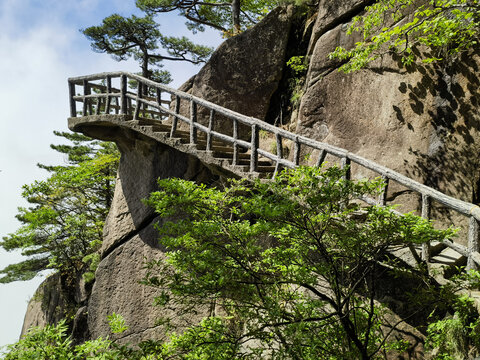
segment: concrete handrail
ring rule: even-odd
[[[421,196],[422,217],[430,219],[430,205],[432,200],[437,201],[453,211],[469,217],[468,247],[449,241],[443,243],[468,258],[467,268],[473,268],[480,264],[480,257],[478,240],[480,215],[480,207],[474,204],[459,200],[427,186],[374,162],[352,153],[344,149],[308,138],[277,127],[255,118],[246,116],[192,95],[128,72],[107,72],[96,74],[69,78],[70,102],[71,117],[78,117],[76,102],[82,102],[84,106],[80,116],[97,115],[103,112],[108,114],[113,109],[117,113],[133,115],[134,120],[138,118],[140,111],[152,112],[149,108],[157,109],[159,114],[172,116],[172,125],[170,133],[171,138],[176,131],[178,120],[190,125],[190,144],[197,144],[197,131],[205,133],[207,140],[206,151],[211,150],[212,138],[217,138],[231,144],[233,148],[233,165],[238,164],[239,148],[250,149],[250,172],[256,172],[259,155],[276,162],[275,174],[280,167],[293,168],[300,164],[300,150],[303,145],[320,151],[316,162],[319,166],[328,154],[341,159],[342,166],[357,164],[378,174],[383,178],[386,184],[378,204],[385,205],[386,192],[390,179],[398,183]],[[259,148],[259,133],[260,129],[275,136],[277,144],[275,153]],[[233,136],[215,131],[214,121],[217,114],[233,120]],[[293,161],[283,158],[283,138],[292,141],[294,145]],[[197,122],[197,106],[210,110],[208,127]],[[251,128],[251,141],[246,141],[239,138],[238,123]],[[162,93],[170,94],[175,101],[175,110],[161,106],[167,102],[161,99]],[[180,114],[180,98],[190,102],[190,116],[186,117]],[[128,80],[137,82],[137,93],[127,91]],[[120,78],[120,89],[114,89],[111,84],[113,78]],[[149,89],[157,94],[155,98],[144,96],[144,92]],[[424,247],[422,252],[425,260],[429,259],[428,247]],[[76,95],[76,86],[83,87],[83,95]],[[105,86],[91,83],[98,80],[105,81]],[[91,94],[92,87],[100,92]],[[112,105],[113,98],[117,104]]]

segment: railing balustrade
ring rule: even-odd
[[[372,171],[382,177],[386,187],[377,199],[364,198],[366,202],[372,204],[386,205],[386,195],[388,186],[394,181],[420,196],[421,200],[421,216],[427,219],[431,219],[431,204],[433,200],[445,207],[469,218],[468,245],[466,246],[447,240],[442,243],[467,258],[467,270],[480,266],[479,235],[480,207],[454,198],[409,178],[374,162],[340,148],[305,137],[274,126],[255,118],[248,117],[186,93],[127,72],[111,72],[72,78],[68,79],[70,98],[70,117],[111,114],[133,115],[133,119],[138,119],[142,112],[158,119],[172,118],[169,137],[174,137],[180,120],[189,127],[189,142],[196,145],[198,132],[206,134],[206,150],[210,151],[213,147],[212,142],[214,138],[232,145],[233,151],[232,165],[238,164],[240,149],[250,150],[249,170],[254,173],[258,168],[258,156],[270,159],[275,166],[274,176],[282,168],[294,168],[300,164],[300,157],[302,146],[318,150],[318,156],[315,163],[318,167],[324,162],[327,155],[340,159],[341,166],[355,165]],[[276,140],[275,151],[261,149],[259,145],[259,131],[271,134]],[[229,135],[216,130],[216,118],[219,115],[233,121],[233,134]],[[198,120],[198,106],[209,111],[208,126],[202,125]],[[250,127],[251,141],[246,141],[239,136],[239,123]],[[291,160],[286,158],[283,146],[284,139],[293,143],[293,155]],[[190,104],[190,117],[181,115],[180,103],[182,99]],[[422,249],[422,260],[430,261],[430,246],[426,243]],[[129,91],[129,82],[136,82],[137,92]],[[119,79],[119,90],[111,86],[113,79]],[[163,94],[172,96],[171,101],[161,99]],[[82,111],[78,113],[77,102],[83,103]],[[82,94],[77,94],[76,87],[83,88]],[[170,109],[170,102],[174,101],[174,111]],[[149,97],[149,88],[154,95]],[[349,171],[346,178],[350,177]]]

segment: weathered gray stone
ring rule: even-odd
[[[155,326],[155,322],[163,311],[153,306],[153,301],[158,292],[139,283],[145,274],[144,265],[146,261],[163,257],[163,253],[158,247],[158,234],[151,224],[155,217],[154,211],[141,202],[157,189],[157,179],[174,177],[201,182],[213,182],[216,177],[196,158],[126,129],[103,122],[99,121],[81,126],[81,130],[91,136],[116,142],[121,153],[121,157],[113,201],[105,224],[102,251],[103,259],[98,268],[88,304],[88,330],[83,324],[85,313],[81,311],[76,318],[78,337],[84,337],[87,333],[92,338],[109,336],[121,343],[129,342],[135,344],[143,340],[165,336],[165,328]],[[123,316],[130,328],[125,333],[112,335],[106,317],[114,312]],[[180,317],[174,324],[175,328],[181,329]]]
[[[404,168],[403,160],[409,159],[409,148],[424,151],[428,148],[426,137],[429,120],[428,114],[415,112],[405,94],[400,91],[401,84],[407,81],[414,83],[421,81],[422,74],[416,72],[410,74],[405,70],[398,69],[392,61],[385,65],[382,72],[367,69],[348,75],[338,72],[334,64],[326,59],[327,55],[339,45],[346,45],[345,32],[343,25],[338,25],[335,29],[328,31],[317,41],[310,64],[307,87],[300,106],[297,131],[303,135],[344,148],[398,171]],[[433,102],[431,97],[425,101]]]
[[[286,61],[285,57],[293,13],[293,7],[280,7],[273,11],[258,24],[244,32],[223,42],[213,54],[210,59],[194,78],[193,83],[189,80],[182,88],[182,90],[244,115],[264,119],[267,113],[272,95],[278,87]],[[232,125],[231,120],[219,117],[215,127],[231,133]],[[207,124],[209,113],[200,109],[198,114],[200,123]],[[185,115],[189,115],[189,104],[182,100],[181,113]],[[246,137],[249,129],[240,129],[241,137]]]
[[[158,233],[151,224],[124,244],[114,249],[100,264],[96,273],[96,279],[88,306],[88,320],[89,330],[92,338],[109,336],[121,343],[135,343],[148,339],[156,339],[160,340],[165,338],[166,328],[155,325],[160,316],[171,316],[176,315],[170,311],[166,312],[160,307],[154,306],[154,297],[160,295],[159,290],[140,284],[140,282],[146,274],[145,263],[149,261],[163,259],[164,254],[157,241]],[[129,328],[126,332],[119,334],[111,334],[107,319],[107,316],[115,313],[123,316]],[[188,323],[199,321],[206,313],[198,309],[198,316],[184,319],[179,315],[175,317],[173,324],[178,332]]]
[[[478,69],[478,56],[471,54],[460,61],[447,65],[417,65],[407,69],[388,56],[378,59],[367,68],[351,74],[338,73],[339,63],[327,59],[327,55],[338,46],[352,46],[357,39],[346,37],[346,24],[339,24],[334,28],[325,32],[312,44],[312,53],[305,92],[300,105],[297,123],[297,133],[341,147],[392,169],[453,196],[469,202],[478,202],[479,161],[472,154],[478,153],[480,130],[479,116],[474,109],[480,100],[479,83],[475,74]],[[389,198],[405,205],[401,210],[414,210],[419,208],[418,199],[394,184],[389,189]],[[433,215],[447,225],[454,220],[460,225],[466,221],[436,205]],[[367,171],[354,169],[356,177],[371,176]]]
[[[363,10],[365,6],[373,2],[372,0],[320,0],[318,6],[318,10],[314,27],[308,49],[308,55],[311,55],[319,38],[328,31],[336,27],[340,24],[350,21],[352,17],[359,14]]]
[[[81,344],[89,339],[88,318],[88,306],[81,306],[77,311],[75,315],[72,327],[72,338],[76,344]]]
[[[43,327],[47,324],[46,315],[42,308],[42,301],[38,298],[34,297],[30,299],[27,307],[21,332],[21,337],[32,327]],[[41,288],[38,288],[35,294],[41,294]]]
[[[104,228],[104,237],[102,247],[102,253],[104,254],[117,244],[123,241],[151,220],[153,215],[153,210],[145,205],[142,200],[147,198],[151,192],[156,190],[157,179],[176,177],[191,180],[207,180],[213,175],[195,158],[170,148],[152,140],[132,136],[116,140],[121,153],[121,157],[113,201]]]
[[[70,308],[75,305],[70,303],[71,299],[67,298],[63,290],[61,278],[59,274],[55,274],[46,278],[41,284],[28,304],[21,333],[23,335],[32,327],[44,327],[48,324],[54,324],[63,319]]]

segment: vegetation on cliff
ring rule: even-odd
[[[395,54],[400,56],[403,63],[407,65],[418,59],[426,63],[453,57],[462,52],[477,47],[480,27],[480,3],[476,0],[380,0],[367,7],[365,14],[355,17],[348,30],[348,34],[361,33],[363,40],[357,43],[353,49],[337,48],[330,56],[349,61],[340,68],[346,72],[357,70],[385,54]]]
[[[159,30],[159,24],[154,21],[152,16],[148,15],[140,18],[133,15],[128,18],[114,14],[102,20],[102,25],[89,27],[80,31],[92,42],[92,49],[97,52],[104,52],[110,54],[119,61],[132,57],[138,61],[142,70],[141,75],[147,78],[163,83],[169,83],[171,80],[169,72],[161,69],[163,60],[178,61],[185,61],[198,64],[206,61],[214,49],[204,46],[196,45],[185,37],[179,38],[163,36]],[[158,52],[160,48],[165,49],[165,53]]]
[[[334,167],[329,169],[307,168],[284,172],[268,183],[239,181],[222,191],[185,181],[171,179],[159,181],[160,191],[153,193],[147,202],[164,218],[181,218],[159,228],[162,243],[167,249],[167,262],[152,263],[146,283],[160,288],[163,292],[158,301],[162,305],[190,309],[202,305],[212,307],[212,316],[182,336],[181,346],[172,352],[178,356],[183,352],[214,358],[223,358],[218,354],[230,354],[230,358],[272,358],[307,359],[330,358],[372,359],[392,349],[403,349],[404,340],[396,341],[390,336],[403,320],[391,321],[390,311],[376,301],[384,295],[381,283],[388,277],[408,279],[409,291],[416,295],[402,301],[416,304],[402,316],[411,318],[425,311],[426,304],[437,310],[445,307],[445,299],[428,296],[430,289],[424,273],[402,267],[389,253],[396,248],[451,237],[453,230],[435,230],[431,223],[412,214],[400,216],[387,207],[371,206],[363,207],[355,200],[363,195],[378,193],[381,181],[345,181],[345,170]],[[414,296],[422,296],[424,301],[418,301]]]
[[[167,262],[159,261],[148,264],[149,272],[144,284],[160,288],[157,306],[176,308],[177,313],[193,311],[200,306],[210,306],[211,315],[181,334],[172,333],[167,342],[144,341],[136,347],[120,346],[107,339],[96,339],[75,346],[64,323],[42,329],[31,329],[21,341],[8,347],[5,359],[25,359],[34,354],[37,359],[65,358],[72,359],[259,359],[263,358],[278,359],[366,359],[383,358],[391,351],[404,351],[409,345],[405,339],[392,336],[401,324],[417,320],[426,312],[431,315],[422,324],[428,326],[428,345],[442,359],[454,359],[456,355],[474,354],[479,345],[478,329],[480,325],[478,314],[470,298],[455,294],[460,287],[478,286],[480,278],[479,272],[471,272],[440,288],[434,285],[423,271],[402,266],[389,252],[407,244],[415,245],[452,236],[453,230],[435,230],[430,222],[411,214],[400,216],[386,208],[375,206],[360,206],[356,199],[363,194],[375,194],[382,185],[380,181],[349,181],[344,179],[345,171],[334,167],[328,169],[308,168],[282,173],[271,183],[236,181],[223,190],[207,187],[183,180],[169,179],[159,181],[160,190],[152,194],[147,202],[163,217],[170,219],[179,215],[181,220],[168,222],[159,228],[162,243],[167,249]],[[411,305],[403,309],[403,318],[395,317],[385,301],[385,280],[397,278],[393,295]],[[110,320],[112,331],[123,332],[129,326],[116,314]],[[451,311],[452,316],[442,319],[446,311]],[[406,281],[405,289],[398,285]]]
[[[95,253],[101,243],[103,230],[103,224],[111,204],[119,158],[119,154],[114,144],[93,140],[80,134],[55,132],[55,134],[72,142],[72,145],[51,145],[53,149],[65,155],[66,165],[50,166],[39,164],[39,167],[51,173],[47,180],[37,181],[29,185],[24,185],[22,196],[32,206],[19,208],[17,219],[23,224],[17,231],[4,237],[0,244],[6,251],[19,250],[28,258],[18,263],[9,265],[0,271],[4,276],[0,278],[0,284],[20,280],[29,280],[43,270],[53,269],[73,279],[78,275],[87,271],[85,257]]]
[[[161,229],[163,245],[168,248],[168,262],[151,263],[145,284],[162,289],[158,305],[188,311],[201,304],[212,307],[212,315],[182,334],[172,334],[168,342],[147,341],[134,349],[118,346],[108,340],[96,339],[74,347],[64,324],[33,330],[21,341],[9,348],[7,359],[29,358],[32,350],[36,358],[162,359],[167,358],[207,359],[248,358],[375,358],[393,350],[404,350],[408,344],[403,340],[391,340],[396,327],[422,313],[432,314],[420,324],[428,335],[427,346],[436,351],[439,358],[466,357],[477,352],[480,343],[478,313],[469,297],[455,295],[459,287],[478,286],[478,273],[474,272],[455,280],[452,285],[438,289],[424,272],[403,267],[388,253],[394,248],[452,236],[452,230],[437,231],[427,222],[410,214],[401,218],[387,208],[361,207],[355,200],[359,195],[377,192],[381,182],[347,182],[341,169],[332,168],[323,173],[316,168],[281,174],[272,184],[239,182],[224,190],[211,189],[181,180],[163,180],[158,191],[147,201],[164,217],[179,216],[184,220],[169,223]],[[68,154],[69,166],[41,166],[53,174],[48,180],[25,187],[24,195],[33,206],[19,211],[23,227],[0,243],[6,249],[22,248],[30,259],[0,270],[5,275],[0,282],[28,279],[47,267],[75,275],[86,270],[85,260],[95,252],[101,238],[104,217],[108,210],[115,173],[102,170],[114,170],[119,157],[108,145],[96,142],[89,150],[78,146],[84,139],[76,138],[79,143],[72,147],[55,149]],[[463,1],[421,2],[396,0],[377,2],[367,9],[366,15],[355,20],[352,31],[363,31],[364,39],[354,50],[339,49],[332,55],[349,61],[342,70],[356,70],[385,53],[399,53],[407,65],[416,59],[418,45],[428,45],[432,51],[425,61],[434,61],[476,45],[476,3]],[[83,30],[95,50],[109,53],[121,60],[131,56],[140,62],[144,76],[167,83],[169,75],[161,70],[161,60],[205,61],[210,52],[185,40],[162,37],[151,15],[142,18],[111,15],[99,26]],[[139,1],[150,13],[178,10],[191,22],[191,29],[200,30],[211,23],[224,32],[237,32],[242,25],[226,16],[235,4]],[[403,277],[416,286],[417,297],[407,298],[411,305],[392,323],[387,303],[378,302],[384,289],[381,280],[390,276]],[[294,56],[289,63],[293,71],[306,71],[302,56]],[[256,3],[255,13],[270,5]],[[171,55],[160,55],[157,51],[161,46]],[[251,20],[245,8],[243,24]],[[136,37],[144,29],[146,37]],[[385,14],[393,16],[384,23]],[[403,15],[413,7],[411,15]]]
[[[225,36],[233,35],[253,25],[280,3],[278,0],[249,0],[245,1],[233,0],[229,3],[215,0],[198,2],[197,1],[175,0],[137,0],[136,3],[139,8],[150,13],[160,13],[176,11],[187,19],[186,27],[195,32],[204,30],[206,26],[213,28],[222,32]]]
[[[171,82],[169,71],[162,70],[162,60],[175,61],[185,61],[195,64],[204,63],[214,50],[209,47],[195,44],[186,37],[171,37],[162,35],[159,29],[160,25],[154,19],[155,13],[177,11],[187,19],[187,27],[194,32],[203,31],[208,26],[220,31],[226,36],[237,34],[248,27],[253,25],[279,4],[279,0],[253,0],[245,1],[233,0],[231,4],[217,1],[204,2],[139,0],[136,4],[138,8],[147,14],[143,17],[134,16],[126,17],[116,14],[104,18],[101,25],[88,27],[80,31],[92,42],[92,49],[97,52],[104,52],[110,54],[119,61],[132,57],[139,62],[144,77],[164,83]]]

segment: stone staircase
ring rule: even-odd
[[[87,133],[90,127],[101,127],[106,134],[119,128],[127,129],[198,158],[214,171],[230,177],[271,179],[283,168],[292,168],[304,164],[318,167],[326,160],[336,162],[342,167],[348,166],[347,178],[351,177],[351,167],[357,169],[357,174],[368,173],[382,177],[386,185],[378,199],[368,198],[361,199],[369,204],[388,205],[388,189],[398,185],[419,198],[416,204],[419,215],[425,218],[435,220],[433,208],[440,206],[455,214],[455,219],[466,219],[449,225],[463,228],[464,236],[454,241],[448,240],[441,243],[425,245],[421,248],[398,249],[396,255],[414,267],[419,262],[427,262],[432,270],[441,274],[441,278],[448,278],[457,266],[464,266],[468,269],[475,268],[480,264],[478,237],[479,233],[480,210],[478,206],[451,197],[417,182],[401,174],[345,150],[298,135],[256,119],[245,116],[191,95],[154,82],[137,75],[124,72],[114,72],[69,78],[70,108],[69,129]],[[260,135],[270,140],[270,147],[261,146]],[[136,84],[136,90],[128,87],[132,82]],[[77,112],[77,104],[83,107]],[[81,87],[81,94],[76,93]]]

